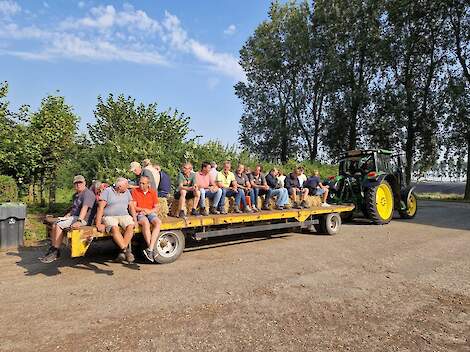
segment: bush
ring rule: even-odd
[[[0,175],[0,203],[5,202],[14,202],[18,200],[18,190],[17,185],[15,181],[12,177],[3,175]]]

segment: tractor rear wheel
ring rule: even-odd
[[[406,204],[406,210],[404,210],[399,212],[401,218],[406,219],[410,219],[414,218],[417,212],[418,207],[417,204],[417,198],[416,196],[412,191],[408,198]]]
[[[387,181],[383,180],[381,183],[368,189],[365,196],[365,206],[368,217],[370,219],[376,224],[386,224],[390,222],[393,216],[393,209],[394,199],[392,189],[390,185]]]

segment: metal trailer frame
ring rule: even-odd
[[[160,237],[172,233],[180,232],[197,240],[207,238],[246,233],[261,232],[279,229],[296,228],[306,228],[325,229],[324,222],[333,215],[343,212],[351,212],[354,208],[353,204],[333,205],[329,207],[315,207],[300,210],[294,209],[264,211],[246,214],[232,214],[201,216],[192,216],[185,219],[169,217],[162,220]],[[80,257],[85,255],[92,241],[105,238],[111,238],[110,234],[100,232],[93,226],[84,226],[79,229],[68,231],[64,240],[71,248],[71,257]],[[135,234],[141,234],[140,228],[135,228]],[[340,220],[338,226],[342,226]]]

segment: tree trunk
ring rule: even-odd
[[[466,184],[465,189],[464,200],[470,200],[470,138],[468,138],[467,141],[467,161],[466,180]]]
[[[49,186],[49,208],[52,208],[54,204],[55,206],[56,200],[56,186],[55,175],[52,175],[51,178],[51,182]]]
[[[45,199],[44,195],[45,181],[43,176],[40,176],[39,193],[40,191],[40,206],[43,207],[45,206]]]

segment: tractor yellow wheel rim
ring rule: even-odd
[[[410,216],[414,216],[416,212],[417,208],[417,204],[416,197],[414,194],[412,194],[408,197],[407,204],[407,215]]]
[[[392,214],[393,210],[393,197],[392,192],[389,186],[385,184],[381,184],[377,189],[376,196],[377,211],[382,220],[386,220],[390,218]]]

